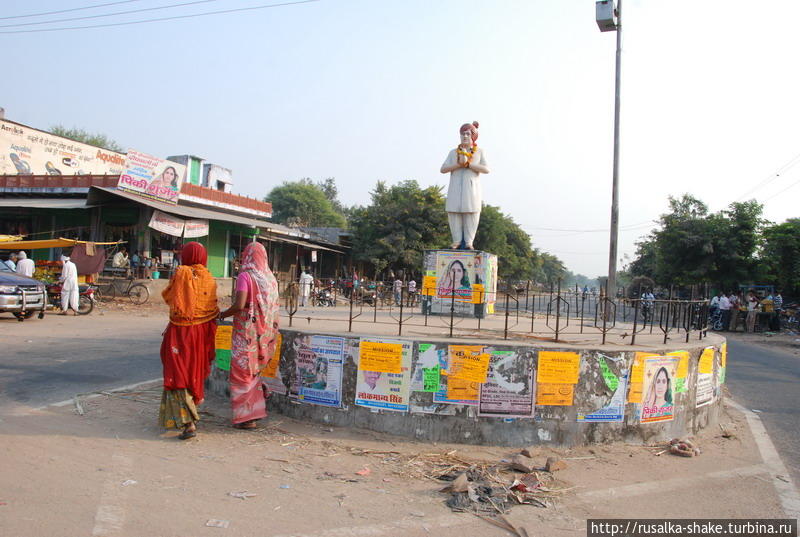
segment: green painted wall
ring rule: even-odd
[[[205,246],[208,252],[208,267],[213,276],[219,278],[224,277],[227,260],[226,244],[227,232],[245,235],[252,236],[257,234],[257,230],[236,224],[211,220],[210,223],[209,236],[200,238],[195,240]]]
[[[189,179],[191,184],[200,185],[201,181],[200,172],[201,167],[200,164],[200,160],[192,158],[190,161]]]

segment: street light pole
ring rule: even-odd
[[[622,0],[616,0],[616,4],[611,0],[597,0],[597,22],[601,31],[616,31],[615,91],[614,134],[613,160],[612,197],[610,228],[609,261],[607,288],[607,297],[613,299],[616,295],[616,283],[618,242],[619,204],[619,145],[621,66],[622,32]]]

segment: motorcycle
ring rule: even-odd
[[[80,284],[79,288],[78,315],[87,315],[93,310],[95,303],[95,295],[96,286],[88,284]],[[48,307],[55,309],[61,309],[61,294],[62,288],[60,284],[47,285]]]
[[[316,291],[312,297],[312,304],[316,306],[320,306],[325,307],[325,306],[332,307],[334,306],[334,301],[331,292],[330,288],[324,288]]]

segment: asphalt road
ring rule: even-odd
[[[729,357],[726,375],[728,388],[733,399],[747,408],[760,411],[759,415],[784,463],[792,474],[795,483],[800,483],[800,411],[800,356],[794,355],[779,348],[773,349],[729,339],[728,344]]]
[[[97,310],[88,316],[65,317],[49,314],[43,319],[30,319],[21,324],[8,314],[0,315],[0,410],[7,411],[16,406],[37,407],[68,399],[76,394],[123,386],[160,377],[162,373],[159,352],[161,334],[166,325],[166,315],[144,316],[131,311],[112,311],[101,315]]]

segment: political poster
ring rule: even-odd
[[[727,343],[723,343],[720,349],[720,365],[718,375],[718,384],[721,385],[725,383],[726,378],[727,356]]]
[[[478,412],[479,417],[525,418],[534,418],[536,391],[535,375],[533,365],[533,351],[523,349],[503,350],[492,348],[488,348],[485,353],[490,357],[486,382],[480,385]]]
[[[714,399],[714,363],[715,351],[714,347],[707,347],[702,352],[699,361],[696,388],[696,407],[701,407],[710,404]]]
[[[62,137],[7,120],[0,119],[0,175],[120,175],[126,167],[126,155]]]
[[[641,410],[641,423],[647,423],[669,421],[673,419],[675,411],[674,396],[674,387],[679,358],[664,356],[644,359],[643,402]]]
[[[434,393],[439,390],[440,376],[439,353],[447,353],[446,347],[437,347],[437,345],[430,343],[418,343],[418,357],[414,365],[411,378],[410,387],[411,391]]]
[[[641,403],[644,383],[644,372],[645,360],[649,357],[654,357],[659,355],[652,353],[640,352],[636,352],[633,361],[629,377],[629,390],[627,399],[629,403]]]
[[[583,409],[577,412],[577,422],[605,423],[621,423],[624,419],[624,412],[626,401],[628,372],[624,357],[615,357],[599,354],[596,359],[596,364],[607,390],[611,392],[611,397],[599,397],[600,405],[594,409]]]
[[[439,360],[440,378],[439,388],[434,394],[434,403],[458,404],[478,406],[480,384],[474,376],[457,376],[462,373],[461,366],[465,355],[476,358],[484,353],[484,346],[456,345],[449,345],[446,352],[440,352],[438,356]],[[456,376],[451,373],[455,372]]]
[[[538,356],[537,377],[536,404],[546,406],[569,406],[573,404],[574,396],[574,388],[578,381],[580,368],[581,357],[579,353],[573,352],[547,351],[539,351]]]
[[[344,338],[321,335],[302,335],[295,340],[296,347],[295,360],[296,368],[295,395],[298,400],[318,405],[334,407],[341,407],[341,390],[344,355]]]
[[[268,388],[270,392],[278,393],[286,395],[286,387],[282,379],[280,368],[280,364],[282,352],[282,343],[283,339],[282,334],[278,331],[275,352],[271,361],[261,370],[260,374],[262,379],[262,383]]]
[[[688,376],[690,356],[689,351],[674,351],[666,353],[669,356],[674,356],[679,358],[679,361],[676,373],[674,393],[683,393],[688,392],[687,382]]]
[[[412,342],[380,338],[361,338],[359,349],[359,361],[358,365],[355,404],[360,406],[394,411],[407,412],[409,408],[412,347]]]
[[[127,166],[120,176],[117,189],[133,193],[141,196],[177,205],[180,188],[186,177],[186,166],[170,161],[165,160],[134,150],[130,150],[127,154]]]
[[[215,337],[215,363],[217,368],[225,371],[229,371],[230,367],[232,343],[232,323],[228,321],[217,326]]]
[[[431,266],[434,270],[427,270],[423,280],[422,296],[430,296],[430,313],[449,313],[452,307],[454,314],[484,317],[486,308],[494,303],[496,290],[496,281],[486,282],[492,273],[492,262],[496,262],[496,255],[465,251],[436,251],[435,256],[435,266]]]

